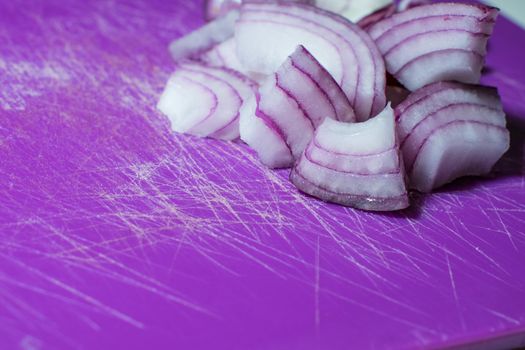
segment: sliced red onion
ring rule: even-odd
[[[262,162],[270,167],[289,167],[301,154],[310,140],[316,128],[322,123],[325,118],[330,118],[346,122],[355,122],[355,116],[349,101],[344,93],[330,75],[319,63],[303,46],[299,46],[284,62],[276,72],[268,77],[266,81],[261,85],[256,100],[256,104],[242,111],[240,127],[241,138],[255,150],[257,151]],[[268,139],[279,138],[280,142],[270,141],[282,145],[279,147],[268,147]],[[283,154],[275,153],[278,148]],[[259,125],[254,127],[255,121]]]
[[[493,20],[485,21],[481,21],[474,17],[462,16],[451,16],[447,17],[439,16],[432,16],[430,17],[425,17],[406,22],[395,27],[395,29],[384,33],[375,40],[381,51],[387,53],[404,41],[412,37],[426,33],[450,31],[461,31],[466,33],[491,35],[494,24]]]
[[[285,58],[300,44],[304,45],[330,73],[339,84],[353,105],[358,120],[365,120],[383,109],[386,102],[385,93],[385,71],[383,59],[372,40],[362,29],[339,16],[310,6],[288,3],[267,3],[252,2],[242,5],[241,16],[237,23],[235,36],[239,58],[247,70],[268,74],[276,70]]]
[[[211,49],[216,45],[225,41],[233,36],[235,23],[239,16],[238,10],[233,10],[224,15],[210,22],[190,33],[176,40],[171,43],[169,49],[173,58],[177,61],[188,59],[198,58],[203,53]]]
[[[481,74],[481,70],[484,64],[484,57],[474,52],[458,49],[451,49],[432,52],[419,57],[409,62],[402,67],[395,76],[401,83],[411,91],[434,82],[450,80],[475,84],[480,81]]]
[[[505,153],[509,146],[509,134],[505,127],[506,123],[505,116],[497,90],[493,88],[452,82],[440,82],[425,87],[415,92],[396,108],[398,133],[407,170],[410,178],[411,187],[423,192],[428,192],[459,177],[470,175],[482,175],[488,173],[499,158]]]
[[[223,16],[231,10],[239,8],[241,6],[242,0],[205,0],[205,19],[209,21],[215,19],[216,17]],[[299,2],[313,5],[315,1],[313,0],[283,0],[281,1]],[[267,0],[269,2],[273,0]]]
[[[396,138],[394,115],[392,108],[388,105],[379,115],[363,123],[344,123],[327,118],[317,130],[310,144],[294,167],[290,176],[291,180],[297,188],[306,193],[323,200],[361,209],[376,211],[390,211],[403,209],[409,206],[408,196],[406,191],[404,169]]]
[[[481,5],[472,5],[456,3],[440,3],[418,6],[396,14],[377,23],[369,28],[369,33],[376,42],[385,59],[387,71],[396,77],[404,86],[413,91],[423,86],[437,81],[452,80],[469,83],[478,83],[480,78],[486,52],[486,45],[498,13],[497,9]]]
[[[241,107],[254,93],[254,83],[239,73],[226,69],[207,66],[196,63],[185,63],[180,65],[170,78],[158,103],[157,108],[169,118],[174,132],[186,133],[203,137],[209,137],[227,140],[233,140],[239,138],[239,115]]]
[[[429,192],[460,177],[471,175],[476,176],[488,174],[494,165],[509,148],[509,133],[507,128],[479,122],[458,120],[444,125],[435,130],[424,142],[415,161],[411,174],[411,187],[422,192]]]
[[[315,5],[321,8],[341,15],[347,18],[353,22],[357,22],[372,14],[384,9],[393,4],[393,0],[317,0]]]

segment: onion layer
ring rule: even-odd
[[[330,75],[319,63],[303,46],[299,46],[284,62],[276,72],[268,77],[266,81],[260,86],[256,101],[242,111],[240,127],[241,138],[257,151],[262,162],[270,167],[289,167],[301,154],[310,140],[316,128],[327,118],[348,122],[355,122],[355,116],[349,101],[344,93]],[[268,147],[268,140],[281,145],[280,147]]]
[[[495,88],[451,82],[440,82],[425,87],[413,93],[396,108],[398,132],[411,187],[423,192],[428,192],[459,177],[470,175],[486,175],[509,147],[509,131],[505,128],[506,122],[499,96]]]
[[[245,68],[239,60],[236,51],[236,46],[234,38],[231,38],[215,46],[201,55],[200,54],[199,60],[211,66],[228,68],[240,72],[251,79],[259,83],[263,81],[266,77],[266,75],[259,74],[251,72],[245,70]]]
[[[396,5],[392,1],[391,4],[381,8],[375,11],[360,19],[357,23],[360,27],[366,30],[371,26],[376,23],[383,19],[388,17],[395,13],[397,9]]]
[[[233,140],[239,138],[239,117],[240,109],[254,93],[254,83],[237,72],[227,69],[212,67],[196,63],[185,63],[180,65],[170,78],[159,100],[157,108],[169,118],[174,132],[186,133],[203,137],[209,137],[227,140]]]
[[[290,177],[295,186],[303,192],[326,201],[366,210],[379,211],[390,211],[403,209],[409,206],[408,196],[405,185],[405,178],[403,162],[399,151],[395,128],[394,113],[389,104],[379,115],[365,122],[350,124],[328,119],[318,128],[313,138],[292,171]]]
[[[423,86],[437,81],[452,80],[469,83],[478,83],[480,78],[486,52],[486,46],[494,25],[498,13],[497,9],[481,5],[473,5],[457,3],[438,3],[413,7],[385,19],[371,26],[368,31],[377,44],[385,59],[387,71],[396,77],[404,86],[413,91]]]
[[[239,59],[247,70],[267,74],[273,73],[292,51],[300,44],[304,45],[330,73],[342,88],[354,107],[358,120],[364,120],[380,112],[385,107],[385,70],[383,58],[371,38],[358,26],[335,14],[302,4],[276,2],[272,3],[250,2],[242,5],[240,18],[236,25],[235,37]]]
[[[169,49],[172,56],[177,62],[185,59],[193,59],[197,58],[203,53],[211,49],[216,45],[219,44],[232,37],[234,33],[234,25],[239,16],[238,10],[233,10],[224,15],[208,23],[194,31],[176,40],[171,43]]]

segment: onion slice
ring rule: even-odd
[[[239,138],[239,118],[240,110],[249,98],[254,94],[255,84],[239,73],[228,69],[212,67],[197,63],[185,63],[178,66],[170,78],[156,107],[170,119],[172,129],[177,132],[226,140],[233,140]]]
[[[505,115],[496,88],[452,82],[439,82],[425,87],[413,93],[395,109],[401,146],[411,187],[422,192],[429,192],[433,189],[450,182],[459,177],[470,175],[483,175],[488,173],[494,165],[509,148],[509,133],[507,129]]]
[[[409,206],[409,202],[405,184],[405,176],[403,163],[399,150],[395,129],[394,113],[389,104],[379,115],[363,123],[344,123],[327,118],[317,130],[312,140],[291,172],[290,179],[299,190],[322,200],[365,210],[378,211],[390,211],[403,209]]]
[[[241,113],[240,131],[241,139],[257,151],[262,162],[270,167],[289,167],[293,165],[293,161],[299,157],[312,137],[316,128],[327,118],[348,122],[355,122],[355,115],[348,99],[332,77],[303,46],[298,46],[296,50],[288,57],[277,71],[268,77],[260,87],[255,103]],[[281,144],[278,155],[275,147],[268,147],[267,142],[274,138],[279,140],[271,142]],[[265,127],[259,125],[264,123]]]
[[[360,27],[366,30],[371,26],[385,18],[390,16],[396,12],[397,8],[395,4],[391,2],[391,4],[381,8],[370,14],[360,19],[357,23]]]
[[[235,30],[235,37],[239,59],[247,70],[267,74],[273,73],[293,50],[299,45],[304,45],[330,73],[341,87],[351,102],[358,120],[365,120],[381,111],[386,104],[385,91],[385,70],[383,58],[371,38],[358,26],[335,14],[302,4],[277,2],[273,3],[249,2],[241,6],[241,15]]]
[[[486,46],[498,14],[498,9],[482,5],[473,5],[457,3],[437,3],[413,7],[385,19],[371,26],[368,31],[377,44],[385,59],[387,71],[398,79],[404,86],[413,91],[425,85],[439,81],[452,80],[474,84],[479,82],[486,52]]]
[[[169,47],[170,52],[174,60],[179,61],[186,59],[193,59],[197,58],[203,53],[211,49],[216,45],[221,43],[230,38],[234,35],[234,25],[239,16],[238,10],[232,10],[226,14],[210,22],[190,33],[172,42]]]

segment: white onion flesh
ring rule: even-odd
[[[478,85],[488,45],[499,10],[482,4],[432,3],[426,0],[209,0],[204,2],[207,24],[170,44],[170,51],[177,64],[157,104],[158,109],[167,116],[175,132],[226,140],[241,139],[256,151],[261,162],[271,168],[292,168],[289,179],[300,191],[325,201],[370,211],[395,211],[409,207],[407,188],[423,192],[429,192],[460,177],[472,175],[486,175],[510,147],[510,134],[506,127],[506,118],[497,89]]]
[[[293,165],[293,161],[301,155],[311,138],[316,128],[327,118],[348,122],[355,122],[355,116],[349,101],[344,93],[330,75],[319,63],[303,46],[299,46],[282,64],[276,72],[268,77],[260,87],[256,102],[242,112],[240,127],[241,139],[257,151],[262,162],[270,167],[289,167]],[[271,135],[272,138],[280,138],[279,147],[268,147],[264,134]],[[267,124],[265,128],[252,125],[257,121],[258,125]],[[282,150],[283,154],[275,154],[276,149]],[[282,147],[283,142],[287,147]]]
[[[395,75],[398,80],[408,89],[412,91],[424,86],[435,82],[451,80],[460,82],[476,84],[480,81],[481,72],[484,62],[484,57],[474,52],[460,49],[451,49],[432,52],[421,56],[405,64]]]
[[[398,210],[408,207],[409,203],[405,183],[405,173],[396,138],[394,113],[389,104],[379,115],[365,122],[350,124],[328,119],[318,128],[313,139],[294,167],[290,176],[291,180],[297,188],[306,193],[323,200],[365,210],[380,211],[387,211]],[[373,144],[368,141],[374,140]]]
[[[239,138],[239,119],[240,109],[254,93],[254,83],[235,71],[212,67],[196,63],[184,63],[179,66],[170,78],[159,100],[157,108],[170,119],[172,129],[177,132],[190,134],[203,137],[209,137],[227,140],[233,140]]]
[[[385,71],[384,62],[376,46],[367,34],[356,25],[335,14],[308,6],[293,3],[246,3],[241,8],[241,16],[236,26],[235,37],[239,59],[247,70],[267,74],[273,73],[289,54],[300,44],[306,47],[330,73],[342,88],[352,104],[358,120],[365,120],[381,111],[386,104],[385,91]]]
[[[216,45],[209,50],[199,56],[199,60],[209,65],[217,67],[222,67],[232,69],[241,73],[257,83],[261,83],[267,76],[265,75],[247,71],[238,58],[236,50],[236,44],[234,38],[231,38],[221,43]]]
[[[479,176],[488,174],[494,165],[509,148],[509,133],[506,128],[493,125],[469,121],[456,121],[441,127],[428,137],[425,141],[419,152],[411,173],[411,187],[422,192],[429,192],[462,176]]]

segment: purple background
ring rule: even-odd
[[[167,120],[153,108],[173,66],[167,50],[168,41],[201,24],[201,2],[184,1],[20,0],[0,1],[0,349],[118,349],[342,349],[431,348],[469,343],[510,335],[505,344],[517,346],[525,340],[525,195],[524,164],[525,98],[524,31],[500,18],[491,44],[485,81],[500,88],[513,138],[512,147],[490,178],[461,180],[430,196],[414,196],[412,209],[396,214],[372,214],[323,203],[299,194],[287,180],[287,171],[267,171],[245,145],[171,134]]]

